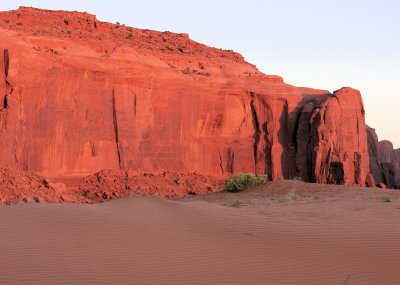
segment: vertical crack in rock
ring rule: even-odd
[[[281,162],[282,170],[281,175],[286,179],[297,176],[295,161],[295,153],[290,145],[289,124],[289,108],[287,100],[283,100],[282,112],[279,121],[280,127],[277,133],[278,142],[282,145]]]
[[[360,153],[356,152],[354,154],[354,180],[356,184],[359,184],[363,182],[361,180],[360,182],[361,168],[361,159],[362,157]]]
[[[4,59],[5,73],[5,77],[7,81],[9,66],[9,56],[8,49],[5,49],[4,52]]]
[[[257,115],[257,113],[254,106],[254,99],[252,99],[250,103],[250,105],[252,113],[252,120],[254,128],[254,132],[253,136],[254,140],[253,147],[253,153],[254,157],[255,169],[256,170],[258,158],[258,144],[260,140],[261,134],[261,132],[259,122]]]
[[[137,97],[135,93],[134,98],[134,114],[136,118],[137,108]]]
[[[222,172],[223,173],[224,173],[223,166],[222,158],[220,150],[219,152],[218,150],[220,162],[220,168]]]
[[[13,90],[7,79],[8,75],[9,65],[9,56],[8,49],[5,49],[4,52],[4,67],[5,77],[5,81],[7,88],[6,94],[4,95],[3,104],[3,109],[8,109],[8,97],[7,99],[8,94],[8,90],[10,87],[10,94],[11,94]]]
[[[230,146],[227,151],[227,169],[232,175],[234,172],[234,152],[231,148]]]
[[[7,94],[4,96],[3,105],[3,109],[8,109]]]
[[[115,105],[115,93],[113,88],[112,95],[112,99],[113,117],[113,122],[115,135],[116,145],[118,157],[118,161],[120,169],[122,169],[124,168],[121,160],[121,156],[119,146],[119,141],[118,126],[116,110]]]
[[[304,108],[305,107],[302,107],[298,114],[296,118],[295,124],[292,136],[292,143],[294,147],[295,152],[297,153],[298,143],[298,134],[300,126],[300,121],[302,116],[302,112]]]

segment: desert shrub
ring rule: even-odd
[[[392,200],[390,196],[388,195],[383,195],[381,198],[382,201],[385,202],[391,202]]]
[[[283,203],[292,201],[296,201],[298,199],[298,195],[294,194],[290,196],[281,197],[278,199],[278,203]]]
[[[232,197],[228,203],[229,204],[224,204],[230,207],[235,207],[239,206],[243,204],[252,204],[256,203],[252,200],[250,200],[242,201],[235,197]]]
[[[240,205],[244,204],[244,202],[239,200],[238,198],[235,197],[231,198],[231,199],[227,205],[231,207],[239,206]]]
[[[278,199],[278,203],[283,203],[288,202],[291,200],[287,197],[281,197]]]
[[[231,176],[226,182],[224,189],[225,190],[229,192],[239,192],[250,187],[258,185],[265,183],[267,179],[267,175],[265,174],[257,176],[252,173],[239,173],[239,174]]]
[[[302,178],[297,176],[298,177],[294,177],[290,178],[290,180],[299,181],[303,182],[303,179]]]
[[[21,26],[24,24],[20,22],[19,22],[15,24]]]

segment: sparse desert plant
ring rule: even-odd
[[[278,199],[278,203],[283,203],[292,201],[296,201],[298,199],[298,195],[294,194],[290,196],[281,197]]]
[[[234,197],[233,196],[227,205],[231,207],[239,206],[240,205],[245,203],[241,201],[238,198]]]
[[[21,26],[24,24],[20,22],[19,22],[17,23],[16,24],[16,25]]]
[[[303,182],[303,179],[300,177],[297,176],[295,177],[290,178],[290,180],[299,181]]]
[[[391,202],[392,200],[392,199],[389,195],[385,194],[386,195],[381,196],[381,200],[384,202]]]
[[[291,200],[287,197],[281,197],[278,199],[278,203],[283,203],[288,202]]]
[[[226,182],[224,189],[225,190],[229,192],[239,192],[244,190],[250,187],[259,185],[265,183],[267,179],[267,175],[265,174],[257,176],[255,174],[251,173],[239,173],[239,174],[231,176]]]
[[[313,197],[315,198],[313,199],[319,200],[322,198],[318,195],[317,195]]]
[[[228,204],[225,204],[231,207],[234,207],[239,206],[243,204],[254,204],[255,202],[251,200],[242,201],[235,197],[232,197]]]

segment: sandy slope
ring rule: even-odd
[[[0,284],[400,284],[400,200],[396,200],[398,192],[388,192],[395,199],[389,204],[379,200],[380,192],[368,192],[358,195],[359,188],[347,188],[346,193],[334,187],[329,190],[320,186],[294,182],[276,182],[271,185],[242,193],[238,197],[242,199],[253,199],[254,204],[237,207],[222,206],[231,198],[232,194],[220,193],[172,201],[150,198],[127,198],[94,205],[59,204],[25,204],[0,207]],[[309,195],[300,195],[296,201],[279,200],[278,195],[291,195],[300,189],[309,189]],[[271,201],[271,187],[278,189]],[[338,190],[332,199],[332,189]],[[292,189],[290,194],[281,189]],[[317,194],[317,189],[323,189]]]

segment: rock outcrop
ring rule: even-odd
[[[367,126],[368,140],[368,148],[370,159],[370,169],[373,176],[376,184],[380,185],[384,184],[388,188],[400,188],[400,149],[394,149],[392,142],[385,140],[379,142],[374,128]]]
[[[184,174],[168,172],[164,172],[156,174],[150,173],[132,173],[131,171],[109,170],[103,170],[93,174],[83,177],[58,177],[51,180],[28,171],[24,171],[8,166],[0,167],[0,205],[7,205],[19,203],[91,203],[102,202],[122,197],[135,196],[133,195],[144,196],[150,195],[165,198],[174,198],[191,195],[202,194],[206,194],[222,190],[225,182],[224,179],[200,175],[196,173],[188,173]]]
[[[5,205],[17,203],[57,203],[79,201],[78,195],[73,196],[73,193],[65,193],[65,185],[57,183],[55,184],[49,182],[43,177],[36,175],[36,174],[6,166],[0,167],[0,205]]]
[[[22,7],[14,11],[0,13],[0,87],[3,105],[0,112],[0,164],[6,164],[48,176],[88,175],[103,169],[156,173],[166,171],[224,177],[237,172],[267,173],[271,179],[287,179],[299,176],[305,181],[351,185],[364,185],[369,169],[369,160],[363,103],[359,91],[349,88],[342,88],[332,94],[324,90],[294,87],[283,82],[282,78],[262,74],[237,53],[208,47],[190,40],[187,34],[142,30],[98,21],[95,16],[85,13],[42,10]]]
[[[200,175],[196,173],[179,174],[179,173],[164,172],[159,174],[147,173],[136,174],[129,171],[124,172],[112,170],[103,170],[88,176],[81,179],[79,185],[75,191],[90,202],[94,202],[111,200],[120,197],[124,197],[132,195],[148,196],[146,195],[158,196],[164,198],[175,198],[189,195],[206,194],[222,190],[225,180]]]

